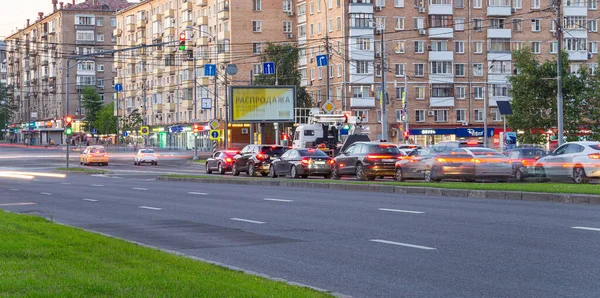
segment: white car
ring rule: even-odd
[[[134,159],[134,165],[140,165],[143,163],[149,163],[152,165],[157,165],[158,163],[158,156],[153,149],[139,149]]]
[[[589,178],[600,178],[600,142],[582,141],[580,142],[571,142],[564,144],[556,149],[549,155],[539,159],[534,166],[535,175],[539,177],[546,177],[551,179],[570,178],[577,184],[589,182]]]
[[[463,148],[457,148],[452,150],[450,154],[457,154],[466,153],[472,157],[472,162],[475,167],[475,174],[474,179],[497,179],[498,181],[505,182],[512,176],[512,164],[509,158],[503,154],[492,149],[481,147],[467,147]]]

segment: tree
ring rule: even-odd
[[[592,75],[585,69],[581,71],[582,82],[586,83],[585,92],[582,92],[580,109],[583,117],[584,117],[586,125],[592,132],[588,137],[589,140],[600,141],[600,74],[597,72]]]
[[[143,122],[143,118],[142,117],[138,110],[139,109],[135,109],[128,115],[120,119],[120,124],[122,131],[134,131],[138,130]]]
[[[86,112],[86,120],[85,129],[90,132],[98,118],[98,113],[103,107],[104,102],[97,92],[95,87],[88,87],[83,88],[82,93],[82,105]]]
[[[5,127],[10,121],[13,117],[14,113],[17,111],[17,107],[15,103],[14,104],[13,88],[4,84],[0,83],[0,129],[4,129]],[[1,133],[0,135],[3,139],[4,135],[5,134]]]
[[[117,118],[114,114],[114,103],[110,103],[102,107],[100,111],[98,111],[96,120],[93,123],[99,134],[116,134],[116,124]]]

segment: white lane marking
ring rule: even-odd
[[[14,189],[9,189],[12,191],[18,191],[18,189],[12,188]]]
[[[53,194],[51,193],[46,192],[42,192],[39,194],[44,195],[50,196]]]
[[[207,193],[195,192],[188,192],[188,194],[199,195],[207,195]]]
[[[69,185],[72,183],[64,182],[59,184],[63,185]]]
[[[151,207],[147,206],[140,206],[138,207],[142,209],[157,210],[161,210],[162,208]]]
[[[8,203],[0,204],[0,206],[15,206],[30,205],[34,205],[37,203],[31,202],[23,202],[21,203]]]
[[[293,200],[279,199],[268,198],[264,198],[263,200],[268,201],[284,202],[293,202]]]
[[[41,181],[38,179],[33,179],[33,181],[37,182]]]
[[[395,209],[379,208],[378,210],[382,211],[395,212],[403,213],[418,214],[423,214],[426,212],[415,211],[405,210]]]
[[[145,188],[139,188],[135,187],[131,189],[136,190],[140,190],[145,191],[149,189]]]
[[[407,247],[420,249],[427,250],[436,250],[436,248],[435,248],[424,246],[410,244],[397,242],[385,240],[377,239],[373,239],[369,241],[375,242],[394,245]]]
[[[97,184],[93,184],[90,186],[95,187],[104,187],[104,185]]]
[[[230,218],[230,220],[245,222],[257,224],[265,224],[265,222],[256,221],[252,220],[237,218]]]
[[[585,227],[581,227],[577,226],[576,227],[572,227],[572,229],[578,229],[583,230],[596,231],[600,232],[600,228]]]
[[[92,202],[96,202],[99,200],[92,199],[84,198],[81,200]]]

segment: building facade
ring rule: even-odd
[[[115,12],[130,5],[126,0],[87,0],[78,4],[74,2],[66,4],[52,0],[53,12],[45,17],[43,12],[38,13],[38,18],[32,22],[28,19],[24,28],[6,38],[8,51],[7,66],[7,83],[13,90],[18,109],[14,125],[19,140],[28,140],[38,144],[62,143],[66,141],[63,135],[62,118],[70,114],[75,120],[75,136],[80,132],[79,121],[85,118],[85,112],[81,105],[81,90],[88,85],[94,87],[107,103],[112,99],[113,89],[113,61],[111,55],[97,56],[71,61],[71,69],[67,69],[67,60],[70,56],[110,51],[114,45],[113,30],[116,26]],[[69,111],[66,110],[66,96],[69,92]],[[70,82],[66,81],[66,72],[70,71]]]
[[[7,78],[6,57],[6,44],[4,41],[0,41],[0,84],[1,84],[5,85],[7,82]]]

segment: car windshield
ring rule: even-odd
[[[149,154],[153,154],[154,152],[154,150],[146,149],[144,150],[140,150],[141,153]]]
[[[299,150],[300,155],[306,157],[328,157],[328,155],[323,152],[324,151],[318,150]]]
[[[103,149],[93,149],[89,151],[91,152],[89,153],[98,154],[102,154],[107,152]]]
[[[282,155],[286,151],[283,147],[277,146],[272,146],[267,147],[263,147],[261,148],[261,152],[262,154],[266,154],[272,156],[278,156]]]
[[[380,144],[378,145],[369,145],[368,152],[371,153],[380,153],[397,154],[401,154],[399,150],[395,145]]]

